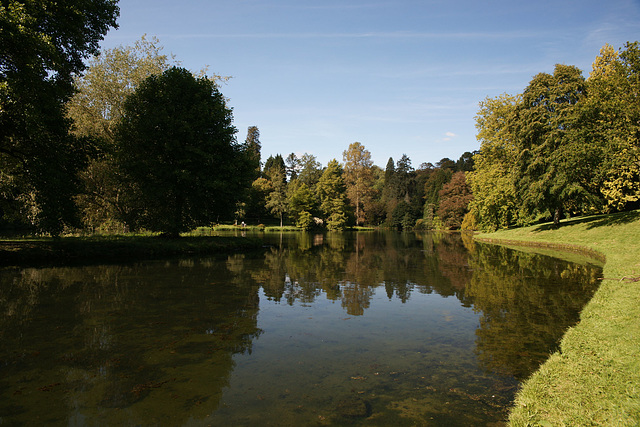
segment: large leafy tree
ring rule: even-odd
[[[313,191],[320,178],[322,174],[322,167],[321,163],[317,161],[316,157],[311,154],[305,153],[300,157],[300,164],[301,168],[300,172],[298,176],[298,180],[304,183]]]
[[[7,0],[0,5],[0,162],[1,169],[0,180],[3,215],[18,203],[28,201],[34,214],[33,219],[42,229],[55,233],[59,232],[64,224],[74,217],[72,198],[76,188],[76,172],[82,165],[83,154],[80,143],[69,134],[70,123],[64,115],[64,105],[73,92],[73,77],[85,69],[84,60],[91,54],[97,53],[100,42],[110,27],[115,27],[119,11],[116,0],[21,1]]]
[[[355,142],[350,144],[348,149],[343,152],[344,168],[344,176],[346,187],[346,193],[351,203],[355,208],[356,224],[360,224],[364,223],[365,217],[365,210],[370,198],[373,182],[373,175],[371,154],[360,142]]]
[[[592,173],[595,188],[601,190],[608,209],[620,210],[637,208],[640,204],[640,52],[640,44],[636,42],[626,44],[619,54],[609,45],[605,45],[593,64],[593,69],[587,81],[589,92],[589,97],[580,109],[581,119],[584,125],[576,134],[576,138],[595,155],[601,159],[601,167],[595,168]]]
[[[576,126],[577,116],[575,106],[585,98],[586,84],[581,72],[577,67],[557,64],[553,74],[541,73],[534,77],[523,93],[522,102],[518,105],[517,142],[519,149],[517,179],[522,216],[533,219],[537,215],[551,215],[557,225],[567,207],[581,206],[589,198],[589,193],[581,183],[577,163],[580,159],[573,155],[576,147],[569,135],[568,131]]]
[[[144,36],[132,46],[122,46],[102,51],[91,59],[86,74],[75,79],[77,91],[67,104],[68,115],[73,121],[73,131],[75,135],[88,139],[92,148],[92,155],[87,166],[80,174],[83,190],[77,199],[83,222],[85,226],[107,229],[120,225],[117,218],[128,218],[130,206],[126,198],[132,194],[125,192],[125,183],[121,182],[113,155],[116,149],[114,135],[116,126],[123,114],[125,101],[145,79],[152,75],[160,75],[171,66],[172,61],[170,57],[162,53],[162,48],[156,38],[148,39]]]
[[[479,111],[476,117],[477,139],[481,143],[480,150],[474,157],[474,171],[470,174],[469,179],[474,198],[470,204],[470,211],[481,228],[488,230],[494,230],[500,228],[505,228],[516,223],[518,216],[518,201],[516,191],[516,160],[519,153],[514,133],[514,129],[517,118],[516,108],[520,101],[520,96],[515,96],[504,94],[493,98],[488,98],[481,102]]]
[[[114,132],[116,125],[123,114],[125,100],[148,76],[161,74],[175,64],[170,57],[162,52],[158,39],[143,37],[132,46],[121,46],[111,49],[103,50],[89,60],[88,67],[85,74],[75,79],[76,92],[67,105],[69,117],[73,119],[75,133],[82,136],[92,137],[102,144],[100,149],[106,150],[114,144]]]
[[[187,69],[172,67],[161,75],[148,77],[125,102],[124,113],[116,132],[117,162],[131,188],[135,188],[138,202],[134,225],[174,236],[195,226],[231,216],[241,194],[249,187],[251,180],[251,163],[248,155],[235,140],[236,129],[232,124],[232,110],[226,106],[225,99],[212,81],[206,78],[196,78]]]

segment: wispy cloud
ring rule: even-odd
[[[445,133],[445,137],[440,140],[443,142],[445,142],[450,141],[457,136],[455,133],[449,131]]]
[[[442,40],[446,39],[459,40],[469,39],[476,40],[480,39],[527,38],[531,38],[540,37],[540,33],[523,31],[509,32],[416,32],[399,31],[395,32],[380,32],[334,33],[311,32],[307,33],[229,33],[225,34],[219,33],[165,34],[160,37],[162,38],[215,39],[298,39],[306,38],[309,39],[328,39],[332,38],[339,39],[356,39],[360,38],[393,39],[427,39]]]

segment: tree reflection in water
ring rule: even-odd
[[[110,425],[179,425],[191,418],[202,418],[216,409],[222,392],[233,369],[233,354],[251,352],[252,340],[261,335],[256,323],[258,308],[258,286],[242,281],[231,258],[226,269],[220,269],[218,262],[188,260],[120,266],[105,266],[4,270],[0,276],[0,325],[2,372],[2,421],[11,424],[93,424],[106,421]],[[154,399],[146,399],[153,391]]]
[[[225,413],[223,394],[234,387],[230,380],[240,354],[249,355],[262,332],[259,322],[259,305],[316,307],[322,301],[334,302],[347,315],[382,323],[361,323],[370,333],[335,344],[349,355],[340,358],[346,373],[349,365],[365,359],[362,352],[375,356],[390,352],[391,359],[402,357],[407,365],[419,370],[415,374],[387,372],[387,377],[375,377],[383,367],[381,360],[342,377],[345,385],[374,401],[374,413],[367,422],[382,424],[402,420],[419,423],[435,417],[442,425],[504,419],[505,403],[495,404],[480,396],[496,392],[504,378],[525,379],[555,348],[565,329],[578,320],[578,312],[596,290],[600,269],[590,264],[575,264],[540,255],[474,243],[468,236],[444,233],[406,234],[382,232],[332,234],[292,233],[265,238],[272,245],[261,255],[238,254],[216,259],[194,259],[107,266],[5,269],[0,274],[0,399],[0,423],[93,424],[108,420],[108,424],[137,425],[177,425],[210,418],[215,412]],[[477,317],[473,355],[451,368],[433,363],[450,349],[459,350],[459,342],[445,342],[444,350],[436,350],[431,331],[416,342],[397,342],[397,328],[419,329],[430,327],[412,319],[406,324],[374,314],[380,297],[404,305],[431,293],[452,299]],[[460,373],[461,366],[474,359],[485,371],[500,376],[481,387],[480,373]],[[305,371],[310,384],[321,384],[338,367],[327,365],[323,372]],[[304,319],[318,330],[335,330],[342,320],[329,318],[329,327],[307,314]],[[285,391],[280,402],[294,406],[279,409],[309,417]],[[281,374],[260,366],[268,383]],[[340,406],[329,395],[315,403]],[[453,408],[444,409],[444,401],[460,402],[456,414]],[[425,312],[424,322],[433,321],[435,314]],[[513,394],[511,387],[502,402],[509,402]],[[328,346],[313,347],[318,353]]]

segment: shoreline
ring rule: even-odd
[[[149,260],[185,256],[214,255],[262,250],[262,240],[248,237],[205,236],[170,239],[156,236],[110,236],[108,237],[78,237],[48,238],[0,239],[0,267],[19,266],[35,266],[57,264],[96,263],[105,263]]]
[[[567,425],[596,426],[603,425],[630,426],[640,424],[640,321],[640,211],[565,220],[557,230],[547,224],[477,235],[473,239],[479,242],[524,247],[535,247],[580,253],[604,262],[603,279],[597,291],[581,312],[579,323],[566,331],[561,340],[560,349],[546,360],[533,375],[524,382],[516,397],[509,419],[510,426]]]

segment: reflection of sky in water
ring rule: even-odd
[[[478,315],[470,308],[462,307],[458,298],[414,292],[408,302],[402,303],[396,296],[389,300],[383,288],[376,288],[370,306],[362,316],[348,316],[339,301],[332,301],[321,295],[311,304],[296,303],[291,305],[269,301],[261,294],[260,312],[258,316],[258,327],[265,332],[253,343],[253,353],[233,356],[236,365],[222,399],[222,411],[211,420],[228,420],[234,413],[236,422],[250,422],[264,415],[263,401],[287,407],[294,412],[318,404],[318,416],[331,417],[331,403],[354,394],[363,398],[379,400],[383,406],[429,392],[464,386],[470,371],[477,382],[484,376],[476,366],[474,353],[475,329],[478,325]],[[233,409],[245,408],[240,416]],[[262,408],[252,415],[251,408]],[[277,385],[273,382],[276,371]],[[485,379],[487,385],[492,381]]]

